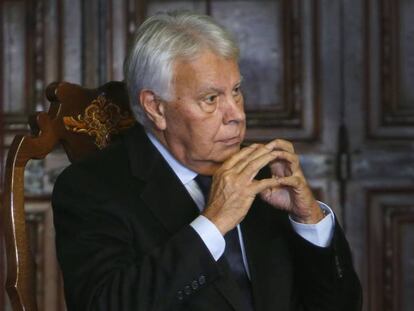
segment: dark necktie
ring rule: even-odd
[[[248,278],[246,270],[244,265],[237,227],[228,232],[224,237],[226,242],[226,247],[224,253],[224,255],[230,267],[231,272],[237,282],[239,286],[243,296],[246,300],[246,310],[250,310],[253,311],[253,303],[251,285],[250,281]],[[210,176],[198,175],[195,179],[203,193],[207,205],[208,197],[211,185],[212,178]]]

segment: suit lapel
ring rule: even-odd
[[[168,164],[149,140],[142,128],[136,127],[131,134],[126,137],[126,141],[132,173],[137,178],[141,180],[145,183],[144,187],[140,195],[142,199],[151,210],[152,212],[170,233],[175,233],[183,227],[188,224],[198,216],[199,211],[196,205],[187,191]]]

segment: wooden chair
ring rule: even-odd
[[[96,89],[85,89],[78,85],[62,82],[49,84],[46,90],[46,96],[51,104],[48,112],[41,112],[35,115],[29,122],[33,135],[20,135],[15,137],[9,151],[6,164],[4,192],[3,211],[7,265],[7,273],[6,290],[9,296],[14,311],[37,311],[35,284],[35,263],[30,248],[25,220],[24,197],[24,172],[27,162],[32,159],[42,159],[61,143],[71,162],[77,161],[94,151],[104,148],[110,143],[112,136],[127,128],[131,127],[135,122],[130,112],[125,84],[121,82],[110,82]]]

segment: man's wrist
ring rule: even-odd
[[[207,208],[200,214],[203,216],[208,219],[211,223],[215,225],[222,235],[223,236],[229,231],[233,228],[230,228],[227,222],[218,214],[217,210],[211,208]]]
[[[312,205],[310,215],[308,216],[300,216],[292,214],[290,215],[293,220],[299,223],[308,224],[316,224],[318,223],[325,218],[328,214],[328,213],[325,209],[321,208],[317,201],[315,201]]]
[[[335,225],[335,217],[333,212],[331,208],[325,204],[318,201],[320,208],[325,211],[326,216],[322,220],[315,224],[307,224],[296,222],[290,215],[290,221],[295,232],[303,238],[309,242],[317,246],[322,247],[326,247],[330,245],[331,240],[333,236]]]

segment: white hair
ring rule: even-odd
[[[239,48],[237,43],[230,33],[208,16],[182,11],[173,11],[175,12],[160,13],[148,18],[137,30],[127,57],[124,64],[124,71],[131,107],[136,119],[145,127],[149,126],[149,121],[139,102],[139,92],[143,89],[150,89],[158,96],[167,101],[172,100],[173,62],[178,59],[192,59],[206,49],[210,50],[220,56],[238,61],[239,55]]]

